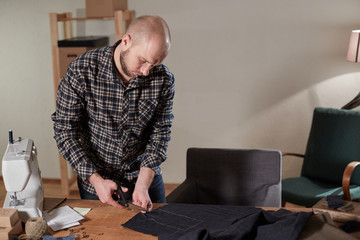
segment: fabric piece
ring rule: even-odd
[[[348,221],[350,222],[346,222],[344,225],[343,224],[340,228],[344,231],[348,233],[356,232],[360,231],[360,222],[358,221]]]
[[[186,204],[169,204],[146,214],[138,214],[128,221],[123,226],[143,233],[158,236],[160,240],[172,240],[176,239],[183,240],[199,240],[228,239],[263,239],[285,240],[297,239],[308,219],[314,213],[310,212],[293,212],[283,209],[276,211],[265,211],[260,208],[241,206]]]
[[[354,207],[352,203],[350,202],[345,202],[344,206],[338,207],[336,210],[344,212],[350,212],[354,210]]]
[[[326,198],[328,205],[329,208],[335,208],[333,209],[338,208],[344,206],[344,201],[342,196],[334,195],[330,195],[326,197]]]
[[[323,213],[321,214],[317,214],[310,217],[303,230],[298,240],[340,240],[338,239],[345,240],[354,240],[358,238],[352,236],[338,228],[335,224],[331,218],[329,213]]]

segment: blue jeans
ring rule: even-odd
[[[155,175],[155,176],[151,185],[150,184],[149,193],[150,198],[153,203],[166,203],[165,193],[165,189],[163,181],[162,175]],[[83,189],[78,178],[77,181],[80,195],[81,199],[95,200],[99,200],[97,194],[93,194]]]

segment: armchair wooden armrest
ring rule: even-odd
[[[360,163],[359,161],[353,161],[348,164],[344,171],[342,180],[342,184],[344,195],[344,199],[348,201],[351,201],[350,188],[350,181],[352,174],[354,170]]]

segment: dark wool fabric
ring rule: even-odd
[[[250,239],[273,240],[288,240],[297,239],[308,220],[313,214],[312,212],[293,212],[283,209],[275,211],[266,211],[259,208],[241,206],[186,204],[169,204],[145,214],[140,213],[122,225],[133,230],[147,234],[158,236],[160,240],[172,240],[176,239],[181,240],[213,240],[217,239],[246,240]]]

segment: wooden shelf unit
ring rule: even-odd
[[[115,31],[115,39],[120,40],[129,25],[133,19],[134,15],[134,10],[119,10],[114,12],[114,17],[96,17],[72,18],[70,12],[60,13],[49,13],[50,23],[51,45],[52,50],[53,72],[54,90],[55,102],[56,100],[58,86],[62,77],[60,73],[60,57],[58,44],[59,36],[59,32],[58,23],[61,22],[63,23],[63,33],[64,39],[68,39],[72,37],[71,21],[77,21],[100,20],[109,20],[114,21]],[[70,175],[68,169],[68,165],[65,159],[64,159],[59,152],[60,171],[61,177],[60,175],[62,193],[67,197],[70,193],[70,188],[76,181],[76,176],[73,171]]]

